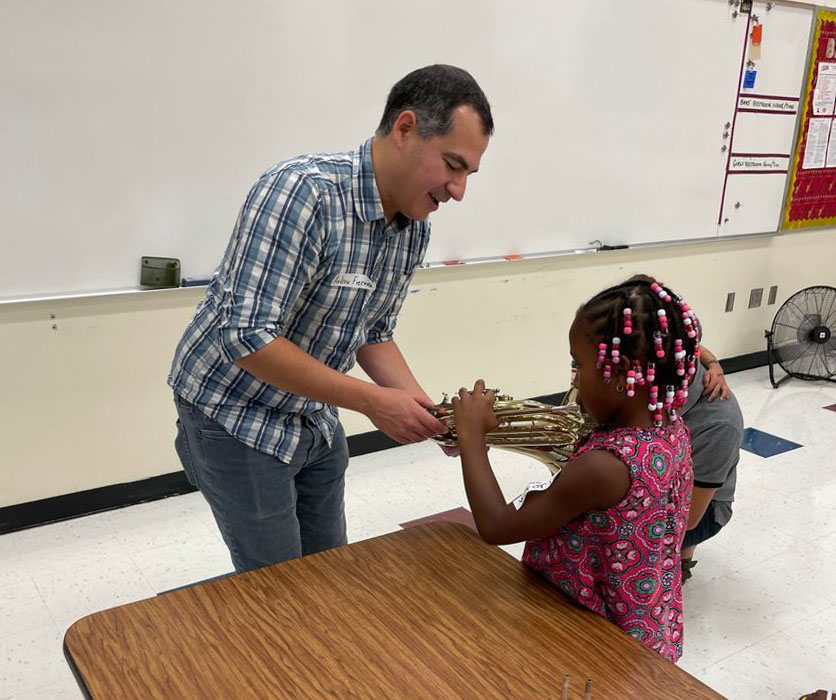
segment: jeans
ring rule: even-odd
[[[238,573],[342,545],[347,542],[344,503],[345,470],[348,464],[348,449],[343,427],[338,425],[330,449],[320,432],[308,427],[303,428],[298,450],[290,462],[282,462],[278,458],[255,450],[232,436],[219,424],[178,396],[174,396],[178,418],[175,447],[190,483],[199,489],[209,504]]]

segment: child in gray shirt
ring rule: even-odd
[[[687,402],[680,413],[691,434],[694,485],[689,520],[682,548],[682,577],[684,581],[691,577],[691,568],[697,563],[693,556],[696,545],[716,535],[731,520],[743,426],[743,419],[738,403],[726,384],[719,361],[703,346],[702,354]]]

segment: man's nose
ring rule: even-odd
[[[462,200],[465,194],[467,182],[467,175],[463,173],[463,174],[448,182],[446,188],[451,197],[458,202]]]

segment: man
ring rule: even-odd
[[[167,383],[174,389],[179,421],[175,445],[189,480],[205,494],[238,572],[345,544],[344,477],[349,455],[336,406],[365,413],[376,427],[400,443],[418,442],[444,430],[426,409],[434,404],[410,371],[392,335],[410,281],[425,252],[430,232],[427,216],[444,202],[463,199],[468,176],[476,171],[494,128],[490,107],[481,89],[469,73],[453,66],[433,65],[412,72],[392,87],[377,133],[353,152],[302,156],[276,165],[259,178],[244,203],[227,250],[203,300],[179,344]],[[374,383],[346,376],[356,360]]]
[[[719,362],[711,352],[702,346],[700,360],[687,403],[680,413],[691,434],[694,483],[689,520],[682,548],[682,570],[683,582],[691,577],[691,570],[697,562],[693,557],[696,546],[717,534],[731,520],[740,449],[743,431],[743,418],[739,407],[725,380],[724,374]]]

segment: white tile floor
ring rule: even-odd
[[[836,403],[836,385],[791,380],[776,391],[769,386],[764,368],[731,375],[730,380],[744,412],[745,424],[804,445],[799,449],[767,459],[743,451],[734,519],[718,537],[698,549],[694,578],[685,587],[686,623],[685,651],[681,666],[731,699],[794,698],[817,688],[836,689],[836,414],[822,407]],[[61,639],[68,626],[80,616],[230,571],[231,564],[208,509],[199,494],[192,494],[0,536],[0,699],[81,698],[62,653]],[[346,498],[351,542],[396,530],[400,522],[467,505],[457,460],[446,459],[434,445],[425,443],[354,458],[350,467]],[[493,449],[492,456],[506,496],[513,498],[528,481],[544,476],[545,468],[523,457]],[[519,558],[521,544],[505,548]]]

